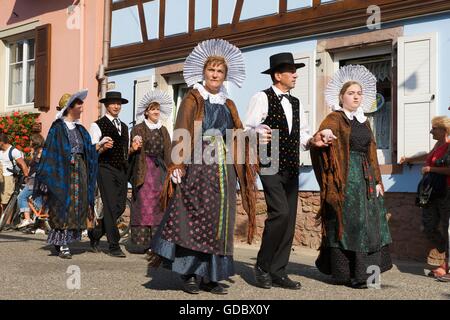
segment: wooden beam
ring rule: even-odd
[[[243,6],[243,1],[245,0],[237,0],[233,17],[232,24],[235,25],[238,23],[239,23],[242,10]]]
[[[321,0],[313,0],[312,7],[315,8],[321,5]]]
[[[165,35],[165,15],[166,1],[164,0],[160,0],[160,4],[159,21],[159,38],[160,40],[164,39]]]
[[[148,37],[146,23],[143,5],[142,0],[139,0],[138,5],[139,18],[140,20],[141,31],[143,42],[148,41]]]
[[[192,33],[164,38],[164,14],[160,20],[160,39],[154,40],[139,44],[134,44],[110,49],[110,59],[109,70],[115,70],[157,63],[165,61],[185,58],[198,43],[207,39],[216,38],[223,38],[242,48],[250,46],[314,36],[320,34],[337,32],[354,29],[364,30],[367,19],[366,5],[358,0],[346,0],[331,3],[314,8],[307,8],[286,12],[281,19],[279,15],[270,16],[238,22],[237,24],[225,24],[214,28],[198,30]],[[450,0],[430,0],[426,2],[422,0],[377,0],[376,3],[383,12],[382,19],[384,23],[408,19],[414,17],[450,12]],[[160,0],[163,4],[166,0]]]
[[[212,0],[212,13],[211,26],[213,29],[218,27],[218,6],[219,8],[218,0]]]
[[[124,0],[119,2],[113,3],[112,4],[111,9],[112,7],[112,11],[117,10],[118,10],[132,6],[136,5],[140,2],[144,3],[146,2],[155,1],[153,0]]]
[[[279,14],[281,15],[287,12],[287,0],[279,0]]]
[[[195,31],[195,0],[189,0],[189,25],[188,32],[191,33]]]

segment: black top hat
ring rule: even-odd
[[[109,91],[111,92],[107,92],[105,98],[99,100],[100,103],[104,103],[105,104],[111,101],[115,101],[120,100],[121,102],[121,104],[127,104],[128,102],[128,100],[123,98],[122,97],[121,93],[116,91]]]
[[[306,65],[303,63],[295,63],[292,53],[288,52],[283,52],[285,53],[280,53],[270,56],[270,68],[262,72],[264,74],[270,74],[274,72],[276,70],[283,65],[293,65],[297,68],[296,69],[304,67]]]

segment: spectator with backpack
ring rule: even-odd
[[[26,180],[28,176],[28,167],[25,163],[23,153],[11,145],[9,142],[8,136],[4,133],[0,133],[0,161],[2,165],[3,169],[2,173],[4,178],[2,183],[0,187],[0,194],[2,209],[3,210],[6,206],[15,188],[15,176],[19,174],[21,169]]]

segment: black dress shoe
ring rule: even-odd
[[[183,291],[190,294],[198,294],[200,293],[200,289],[198,283],[197,285],[196,276],[194,275],[183,275],[185,276],[181,276],[181,277],[183,281]]]
[[[367,283],[365,282],[360,282],[352,281],[350,285],[351,288],[356,289],[368,289]]]
[[[124,252],[119,248],[119,249],[110,250],[108,254],[110,256],[114,257],[125,258],[126,256]]]
[[[227,289],[223,287],[220,283],[211,281],[207,283],[201,281],[199,288],[202,290],[203,290],[210,293],[220,295],[224,295],[228,294],[228,293]]]
[[[258,287],[266,289],[270,289],[272,286],[272,280],[271,275],[263,270],[257,265],[255,265],[254,270],[255,274],[256,284]]]
[[[91,248],[91,252],[95,253],[99,253],[102,251],[99,248],[99,242],[97,241],[93,241],[91,240],[90,244]]]
[[[272,284],[279,287],[287,289],[296,290],[301,289],[301,283],[290,279],[286,276],[284,277],[279,278],[277,277],[273,277],[272,280]]]

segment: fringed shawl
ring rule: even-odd
[[[338,223],[338,238],[341,239],[343,234],[343,229],[342,218],[346,183],[349,165],[350,143],[350,139],[351,129],[350,122],[343,111],[336,111],[329,114],[323,121],[320,126],[319,131],[326,129],[331,129],[337,138],[330,147],[322,148],[311,148],[310,153],[315,175],[320,187],[321,206],[317,218],[321,220],[322,226],[322,235],[325,235],[324,221],[326,214],[332,211],[336,216]],[[372,133],[371,142],[369,148],[368,159],[375,172],[375,179],[377,184],[382,184],[381,176],[377,158],[376,143]],[[368,121],[365,124],[370,128]]]
[[[69,195],[70,183],[71,146],[69,140],[67,132],[68,128],[62,119],[54,121],[49,131],[43,150],[41,159],[36,172],[35,186],[34,193],[39,194],[44,190],[47,197],[47,204],[53,213],[60,218],[65,220],[67,216],[67,211],[69,207],[71,199]],[[94,194],[96,183],[98,167],[98,156],[94,145],[92,145],[90,135],[82,125],[76,124],[76,128],[80,132],[83,139],[84,152],[83,157],[86,162],[88,175],[88,201],[90,206],[94,207]]]

